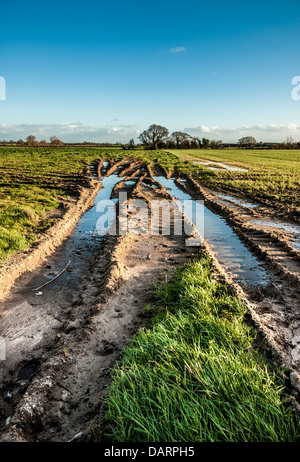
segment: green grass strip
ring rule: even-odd
[[[282,376],[268,365],[267,360],[254,347],[255,331],[244,322],[246,308],[240,300],[228,293],[226,286],[215,281],[211,275],[211,260],[205,255],[199,261],[188,264],[179,269],[174,280],[158,289],[159,307],[150,328],[141,328],[124,353],[122,359],[113,372],[113,382],[106,398],[107,412],[96,433],[96,439],[126,442],[277,442],[296,441],[299,437],[300,422],[286,402],[287,397]]]

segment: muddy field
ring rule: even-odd
[[[72,204],[57,227],[51,230],[28,252],[13,258],[2,268],[0,276],[2,291],[0,336],[6,340],[6,360],[0,362],[1,377],[0,414],[1,441],[89,441],[101,410],[101,404],[110,382],[110,371],[135,332],[149,320],[144,307],[154,299],[154,282],[161,283],[170,279],[175,267],[198,255],[203,248],[213,257],[217,277],[226,280],[237,294],[245,300],[249,308],[249,321],[255,324],[266,346],[270,359],[285,366],[294,397],[299,401],[300,385],[300,314],[299,310],[300,292],[300,225],[277,215],[273,209],[237,196],[230,196],[202,187],[188,175],[177,178],[168,178],[163,171],[153,171],[140,161],[122,161],[112,165],[100,163],[96,171],[89,170],[90,188],[82,188],[80,200]],[[154,200],[195,200],[204,201],[205,242],[200,246],[186,244],[187,234],[167,235],[148,233],[148,215],[142,234],[111,235],[102,237],[94,233],[98,216],[97,201],[113,198],[116,202],[120,192],[127,192],[129,201],[141,199],[148,204]],[[172,215],[172,228],[181,217],[180,213]],[[196,234],[196,228],[189,219],[188,226]]]

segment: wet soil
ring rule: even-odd
[[[189,189],[193,198],[203,198],[207,207],[213,212],[225,218],[227,223],[238,236],[244,244],[258,259],[268,275],[269,282],[264,286],[243,287],[247,300],[252,303],[252,310],[268,340],[269,344],[272,344],[282,359],[284,364],[299,373],[300,369],[300,318],[299,314],[300,300],[300,254],[290,243],[291,235],[287,230],[256,224],[250,221],[255,217],[261,220],[272,218],[274,221],[278,221],[276,211],[267,207],[247,208],[220,198],[212,191],[202,187],[191,178],[181,187]],[[232,280],[232,275],[228,274]]]
[[[250,221],[256,219],[270,219],[274,212],[266,207],[246,207],[237,202],[220,197],[214,192],[203,188],[190,177],[175,182],[179,189],[194,199],[204,200],[208,210],[222,218],[267,276],[266,284],[241,284],[248,276],[239,271],[240,280],[236,279],[212,246],[205,241],[201,247],[186,246],[186,235],[148,235],[148,220],[137,231],[144,231],[138,234],[100,236],[94,232],[98,201],[102,199],[117,198],[118,192],[127,192],[130,203],[142,197],[148,204],[153,200],[172,199],[171,191],[159,179],[160,171],[156,172],[136,160],[113,164],[98,165],[91,171],[93,178],[97,173],[104,175],[98,186],[94,182],[93,195],[94,207],[87,206],[88,197],[86,193],[72,225],[64,227],[69,217],[63,217],[61,225],[61,235],[70,237],[55,246],[48,244],[50,250],[41,254],[27,272],[23,270],[14,280],[0,306],[1,318],[0,334],[6,341],[7,358],[0,362],[0,441],[88,441],[101,413],[103,400],[111,380],[110,371],[137,330],[148,322],[149,315],[144,306],[154,301],[155,285],[171,279],[175,268],[204,251],[212,255],[217,279],[227,281],[233,291],[245,300],[249,310],[249,316],[268,346],[270,358],[286,367],[294,397],[299,398],[300,347],[299,282],[300,266],[298,253],[291,245],[291,236],[288,230],[270,228]],[[6,280],[9,284],[9,264],[5,270]],[[89,208],[87,212],[78,223],[78,217]],[[133,208],[130,216],[136,216]],[[214,231],[212,226],[209,235]]]

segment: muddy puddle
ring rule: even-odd
[[[90,241],[91,236],[95,239],[101,239],[101,233],[97,233],[96,226],[97,222],[101,216],[104,212],[110,222],[114,219],[114,214],[110,214],[104,211],[100,213],[99,206],[99,202],[102,201],[110,200],[112,191],[116,184],[122,181],[125,177],[119,177],[117,172],[108,177],[104,177],[101,179],[102,183],[102,188],[97,195],[94,202],[94,206],[90,210],[86,212],[80,220],[76,227],[72,237],[77,237],[81,241],[87,237]]]
[[[102,164],[102,166],[100,170],[101,170],[100,172],[101,176],[107,175],[106,174],[109,168],[110,164],[108,161],[104,161]]]
[[[58,271],[70,262],[70,264],[65,274],[61,276],[61,283],[64,284],[66,279],[70,279],[71,290],[73,293],[76,286],[80,285],[82,273],[89,268],[95,254],[99,248],[103,240],[104,233],[101,234],[101,229],[96,229],[97,224],[101,216],[105,214],[106,219],[103,224],[105,227],[109,227],[114,218],[114,211],[103,210],[99,209],[99,202],[109,200],[115,185],[123,179],[118,176],[118,171],[108,177],[101,178],[102,184],[102,188],[98,193],[94,202],[94,206],[83,215],[79,221],[74,231],[64,244],[53,256],[48,259],[47,264],[55,275],[55,270]]]
[[[68,319],[75,305],[78,301],[90,276],[92,266],[103,245],[104,237],[98,234],[97,223],[101,213],[98,209],[99,202],[109,200],[116,184],[125,178],[118,176],[122,166],[108,177],[101,177],[102,187],[95,198],[94,205],[82,216],[71,235],[38,267],[33,271],[25,273],[15,281],[14,289],[11,293],[0,305],[1,317],[0,334],[6,341],[6,360],[0,364],[0,377],[6,383],[4,396],[0,394],[1,409],[0,414],[0,428],[4,425],[1,415],[9,416],[13,412],[13,408],[31,382],[38,368],[39,364],[34,358],[40,357],[55,342],[56,336],[64,322]],[[106,213],[106,221],[116,218]],[[19,373],[14,373],[15,365],[19,366]],[[91,291],[97,292],[97,288],[91,287]],[[15,375],[9,380],[10,373]]]
[[[256,220],[251,220],[251,223],[257,224],[262,226],[266,226],[275,227],[300,236],[300,226],[290,224],[282,222],[278,222],[269,220],[265,220],[255,219]]]
[[[88,166],[92,175],[92,176],[88,178],[95,178],[99,175],[97,173],[97,169],[96,165],[91,164],[91,165]]]
[[[125,186],[129,187],[135,185],[137,180],[129,180],[124,182]]]
[[[198,165],[202,165],[211,170],[215,170],[220,171],[224,170],[231,171],[243,172],[247,172],[249,171],[248,169],[234,166],[230,166],[226,164],[219,162],[215,162],[211,161],[207,162],[201,161],[193,161],[193,163]]]
[[[23,366],[22,366],[18,373],[16,378],[13,382],[7,393],[7,398],[10,398],[15,394],[21,391],[24,391],[30,382],[37,371],[39,366],[39,361],[33,360],[28,362]]]
[[[98,193],[95,199],[93,208],[91,208],[82,216],[71,235],[46,259],[43,265],[32,272],[20,278],[15,283],[15,291],[18,295],[17,301],[24,302],[24,299],[31,304],[42,303],[51,303],[53,300],[53,288],[57,288],[60,292],[57,303],[72,303],[81,289],[85,275],[87,275],[89,269],[97,252],[102,244],[104,238],[96,227],[99,219],[104,213],[106,218],[104,223],[105,227],[109,227],[111,222],[115,218],[114,211],[108,214],[107,209],[101,211],[98,205],[100,201],[109,200],[111,196],[114,186],[124,178],[118,176],[120,170],[118,170],[108,177],[101,178],[102,184],[102,188]],[[15,297],[8,297],[5,303],[5,309],[12,308],[12,302],[15,306],[16,301]],[[106,164],[103,168],[107,168]],[[59,289],[63,286],[63,290]]]
[[[223,217],[217,215],[204,206],[204,237],[221,264],[231,273],[233,279],[244,286],[262,286],[268,284],[270,280],[266,272],[258,261],[241,241],[232,228],[228,225]],[[179,188],[175,183],[175,178],[167,179],[162,176],[158,176],[153,179],[164,186],[172,197],[177,200],[192,200],[191,196]],[[192,215],[190,219],[196,226],[196,221]]]
[[[290,246],[294,248],[296,251],[300,251],[300,227],[299,225],[281,221],[277,221],[269,218],[266,219],[260,218],[248,220],[250,224],[251,223],[260,226],[263,228],[273,228],[276,230],[281,230],[289,233],[288,239]],[[229,206],[234,208],[238,206],[251,209],[257,209],[260,211],[261,204],[257,202],[254,202],[228,194],[222,193],[218,191],[212,190],[209,192],[217,196],[224,205]]]
[[[243,207],[250,208],[255,208],[259,207],[259,204],[257,203],[247,201],[228,194],[224,194],[216,191],[212,191],[213,193],[214,194],[218,196],[221,199],[232,202],[239,205]]]
[[[256,220],[251,220],[250,223],[265,227],[269,227],[285,231],[294,235],[294,236],[290,242],[290,244],[295,250],[300,251],[300,226],[284,222],[275,221],[271,220],[255,219]]]
[[[80,434],[88,435],[99,416],[99,401],[105,394],[110,383],[109,374],[120,355],[145,318],[144,307],[153,300],[154,292],[153,281],[160,283],[171,277],[176,267],[194,256],[195,248],[186,245],[186,236],[134,234],[115,239],[110,235],[106,242],[98,232],[99,218],[105,214],[107,227],[115,215],[114,207],[108,204],[116,204],[118,192],[130,191],[140,177],[133,170],[124,169],[125,161],[117,170],[113,167],[111,176],[104,176],[110,167],[108,162],[102,165],[101,171],[103,187],[96,196],[93,207],[83,215],[72,233],[54,253],[32,272],[25,274],[16,281],[13,292],[1,305],[2,311],[0,333],[6,339],[7,355],[6,361],[0,361],[0,372],[2,391],[0,395],[0,428],[2,441],[70,441]],[[269,274],[222,217],[212,212],[204,203],[204,238],[219,261],[237,283],[247,288],[250,294],[260,292],[263,297],[259,313],[270,327],[270,333],[285,353],[299,333],[298,308],[296,296],[285,283],[270,270],[274,284],[281,292],[272,291],[265,297],[271,280]],[[167,196],[160,191],[161,184],[180,206],[184,199],[195,203],[187,189],[173,178],[167,179],[163,176],[154,176],[155,184],[152,177],[142,178],[143,196],[149,201]],[[194,214],[191,210],[185,216],[197,225]],[[91,169],[93,176],[97,177],[96,169]],[[285,318],[285,303],[289,311]],[[267,285],[267,290],[258,288]],[[291,316],[295,309],[295,319]]]
[[[298,238],[291,243],[294,248],[298,251],[300,252],[300,237]]]

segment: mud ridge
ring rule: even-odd
[[[227,185],[224,179],[223,185],[218,185],[218,187],[212,186],[221,193],[224,192],[236,194],[241,195],[249,200],[256,201],[265,206],[276,213],[278,217],[284,218],[288,218],[289,220],[293,221],[298,224],[300,223],[300,211],[299,206],[293,207],[289,207],[288,204],[279,202],[275,203],[267,197],[259,196],[252,195],[246,192],[242,193],[240,189]],[[197,181],[201,181],[200,177]]]
[[[122,351],[147,315],[143,308],[150,301],[154,293],[153,282],[171,278],[177,263],[181,264],[194,254],[193,248],[183,253],[179,250],[184,246],[185,236],[153,236],[129,234],[121,237],[108,236],[92,268],[88,279],[78,299],[73,305],[66,320],[61,325],[54,344],[43,354],[38,371],[11,415],[6,418],[7,424],[2,433],[2,441],[67,441],[80,434],[79,440],[89,438],[101,408],[101,400],[98,395],[104,396],[110,380],[110,370],[118,359]],[[148,201],[157,194],[151,191],[148,195]],[[92,290],[96,285],[97,291]]]
[[[300,375],[298,370],[292,367],[287,357],[274,339],[266,325],[262,322],[260,314],[258,312],[258,305],[249,300],[249,296],[240,285],[233,281],[229,274],[221,266],[207,243],[204,240],[202,247],[212,260],[215,271],[214,275],[215,279],[222,283],[226,283],[230,291],[243,301],[248,310],[249,318],[245,320],[256,329],[258,338],[260,338],[259,342],[264,351],[268,353],[268,357],[269,363],[275,363],[282,368],[286,382],[286,386],[292,391],[291,401],[294,412],[300,415]]]
[[[233,228],[239,237],[247,246],[251,250],[258,256],[266,261],[272,266],[274,270],[278,271],[282,277],[286,279],[289,283],[298,285],[300,281],[299,265],[295,265],[295,271],[291,271],[281,262],[270,254],[265,245],[262,245],[255,241],[255,235],[260,234],[265,236],[265,242],[270,242],[271,239],[274,244],[280,244],[287,254],[286,258],[292,257],[291,262],[300,262],[300,253],[293,249],[291,247],[286,240],[281,238],[273,232],[271,232],[264,230],[257,230],[254,225],[245,223],[239,218],[239,214],[231,210],[230,208],[211,200],[201,187],[193,178],[189,177],[188,179],[191,184],[192,189],[201,194],[205,201],[206,206],[212,211],[226,218],[227,222],[231,224]],[[182,188],[188,191],[188,188],[179,181],[177,184]]]
[[[243,289],[238,283],[234,282],[228,272],[221,266],[209,245],[204,241],[203,246],[214,263],[217,272],[232,289],[235,294],[245,302],[252,322],[258,332],[264,340],[264,349],[269,352],[271,359],[287,371],[286,380],[290,389],[293,390],[293,398],[300,399],[300,362],[292,357],[293,352],[298,349],[298,342],[294,343],[293,334],[296,341],[300,325],[298,321],[299,291],[299,272],[292,273],[270,256],[264,248],[252,241],[251,236],[245,235],[245,231],[249,232],[249,228],[242,226],[242,222],[236,222],[230,210],[223,207],[209,200],[199,184],[189,177],[189,187],[180,182],[180,176],[175,182],[182,189],[193,196],[193,191],[197,198],[205,199],[205,205],[214,212],[226,218],[242,242],[246,244],[250,251],[258,256],[266,264],[269,274],[271,269],[272,283],[265,288]],[[288,282],[287,290],[282,287],[278,289],[277,282]],[[299,412],[299,407],[296,401],[293,408]],[[172,198],[163,186],[165,196]],[[285,329],[289,325],[291,329]],[[254,302],[258,299],[258,303]]]
[[[0,300],[3,300],[9,293],[16,279],[24,273],[32,270],[38,267],[46,257],[52,253],[72,231],[83,214],[91,207],[98,192],[102,187],[101,182],[94,180],[90,180],[90,188],[85,188],[81,187],[79,198],[74,205],[74,203],[69,204],[62,218],[40,237],[28,250],[15,254],[3,263],[0,268]]]
[[[210,256],[213,264],[213,275],[218,281],[226,283],[229,290],[243,300],[248,310],[247,321],[258,331],[257,346],[267,353],[271,363],[276,363],[285,369],[286,388],[291,392],[291,403],[295,412],[299,412],[298,402],[300,397],[299,364],[290,358],[294,345],[290,333],[300,328],[296,292],[296,288],[275,288],[284,277],[273,274],[274,286],[247,291],[234,281],[221,265],[205,241],[201,247],[185,247],[186,236],[175,236],[151,235],[144,233],[119,236],[106,236],[78,292],[77,297],[60,308],[51,323],[52,333],[44,338],[27,358],[15,364],[2,384],[1,393],[4,402],[2,420],[2,441],[89,441],[103,409],[103,400],[111,382],[111,371],[135,333],[147,323],[149,314],[143,307],[155,300],[154,282],[159,284],[171,280],[176,266],[198,257],[204,252]],[[120,182],[113,188],[112,197],[120,190],[126,190],[129,194],[129,199],[142,198],[148,203],[157,198],[173,199],[165,188],[153,179],[152,168],[139,161],[126,165],[130,160],[123,159],[108,166],[104,176],[108,176],[119,169]],[[190,193],[203,196],[200,186],[189,182],[186,186],[180,182],[176,183]],[[20,380],[25,380],[24,389],[18,390],[12,398],[7,395],[13,388],[20,385]],[[136,184],[132,187],[125,187],[126,179],[138,177]],[[242,239],[245,232],[242,222],[235,225]],[[214,209],[228,214],[228,218],[234,220],[229,211]],[[97,170],[101,174],[102,164],[98,163]],[[38,316],[43,314],[43,307],[39,307]],[[267,257],[261,254],[268,267]],[[32,326],[33,336],[38,334]],[[258,246],[251,249],[257,253]],[[149,187],[143,190],[143,183]],[[35,307],[27,305],[31,311]],[[215,207],[212,200],[210,206]],[[53,292],[59,291],[59,286]]]
[[[188,176],[188,187],[179,182],[176,183],[189,193],[196,194],[194,197],[205,199],[205,204],[213,211],[226,218],[241,240],[245,243],[252,253],[256,254],[265,265],[272,279],[271,285],[253,290],[247,290],[246,297],[250,312],[270,345],[276,350],[277,357],[281,358],[281,364],[289,371],[295,395],[299,397],[300,385],[300,362],[297,358],[298,352],[300,350],[298,332],[300,333],[299,315],[298,311],[299,303],[299,281],[298,258],[292,260],[295,273],[289,271],[283,263],[276,261],[276,256],[271,255],[265,248],[252,240],[256,233],[254,230],[252,237],[248,227],[239,220],[235,221],[235,215],[231,211],[208,199],[201,186]],[[288,253],[287,260],[294,255]],[[260,235],[266,235],[259,230]]]

